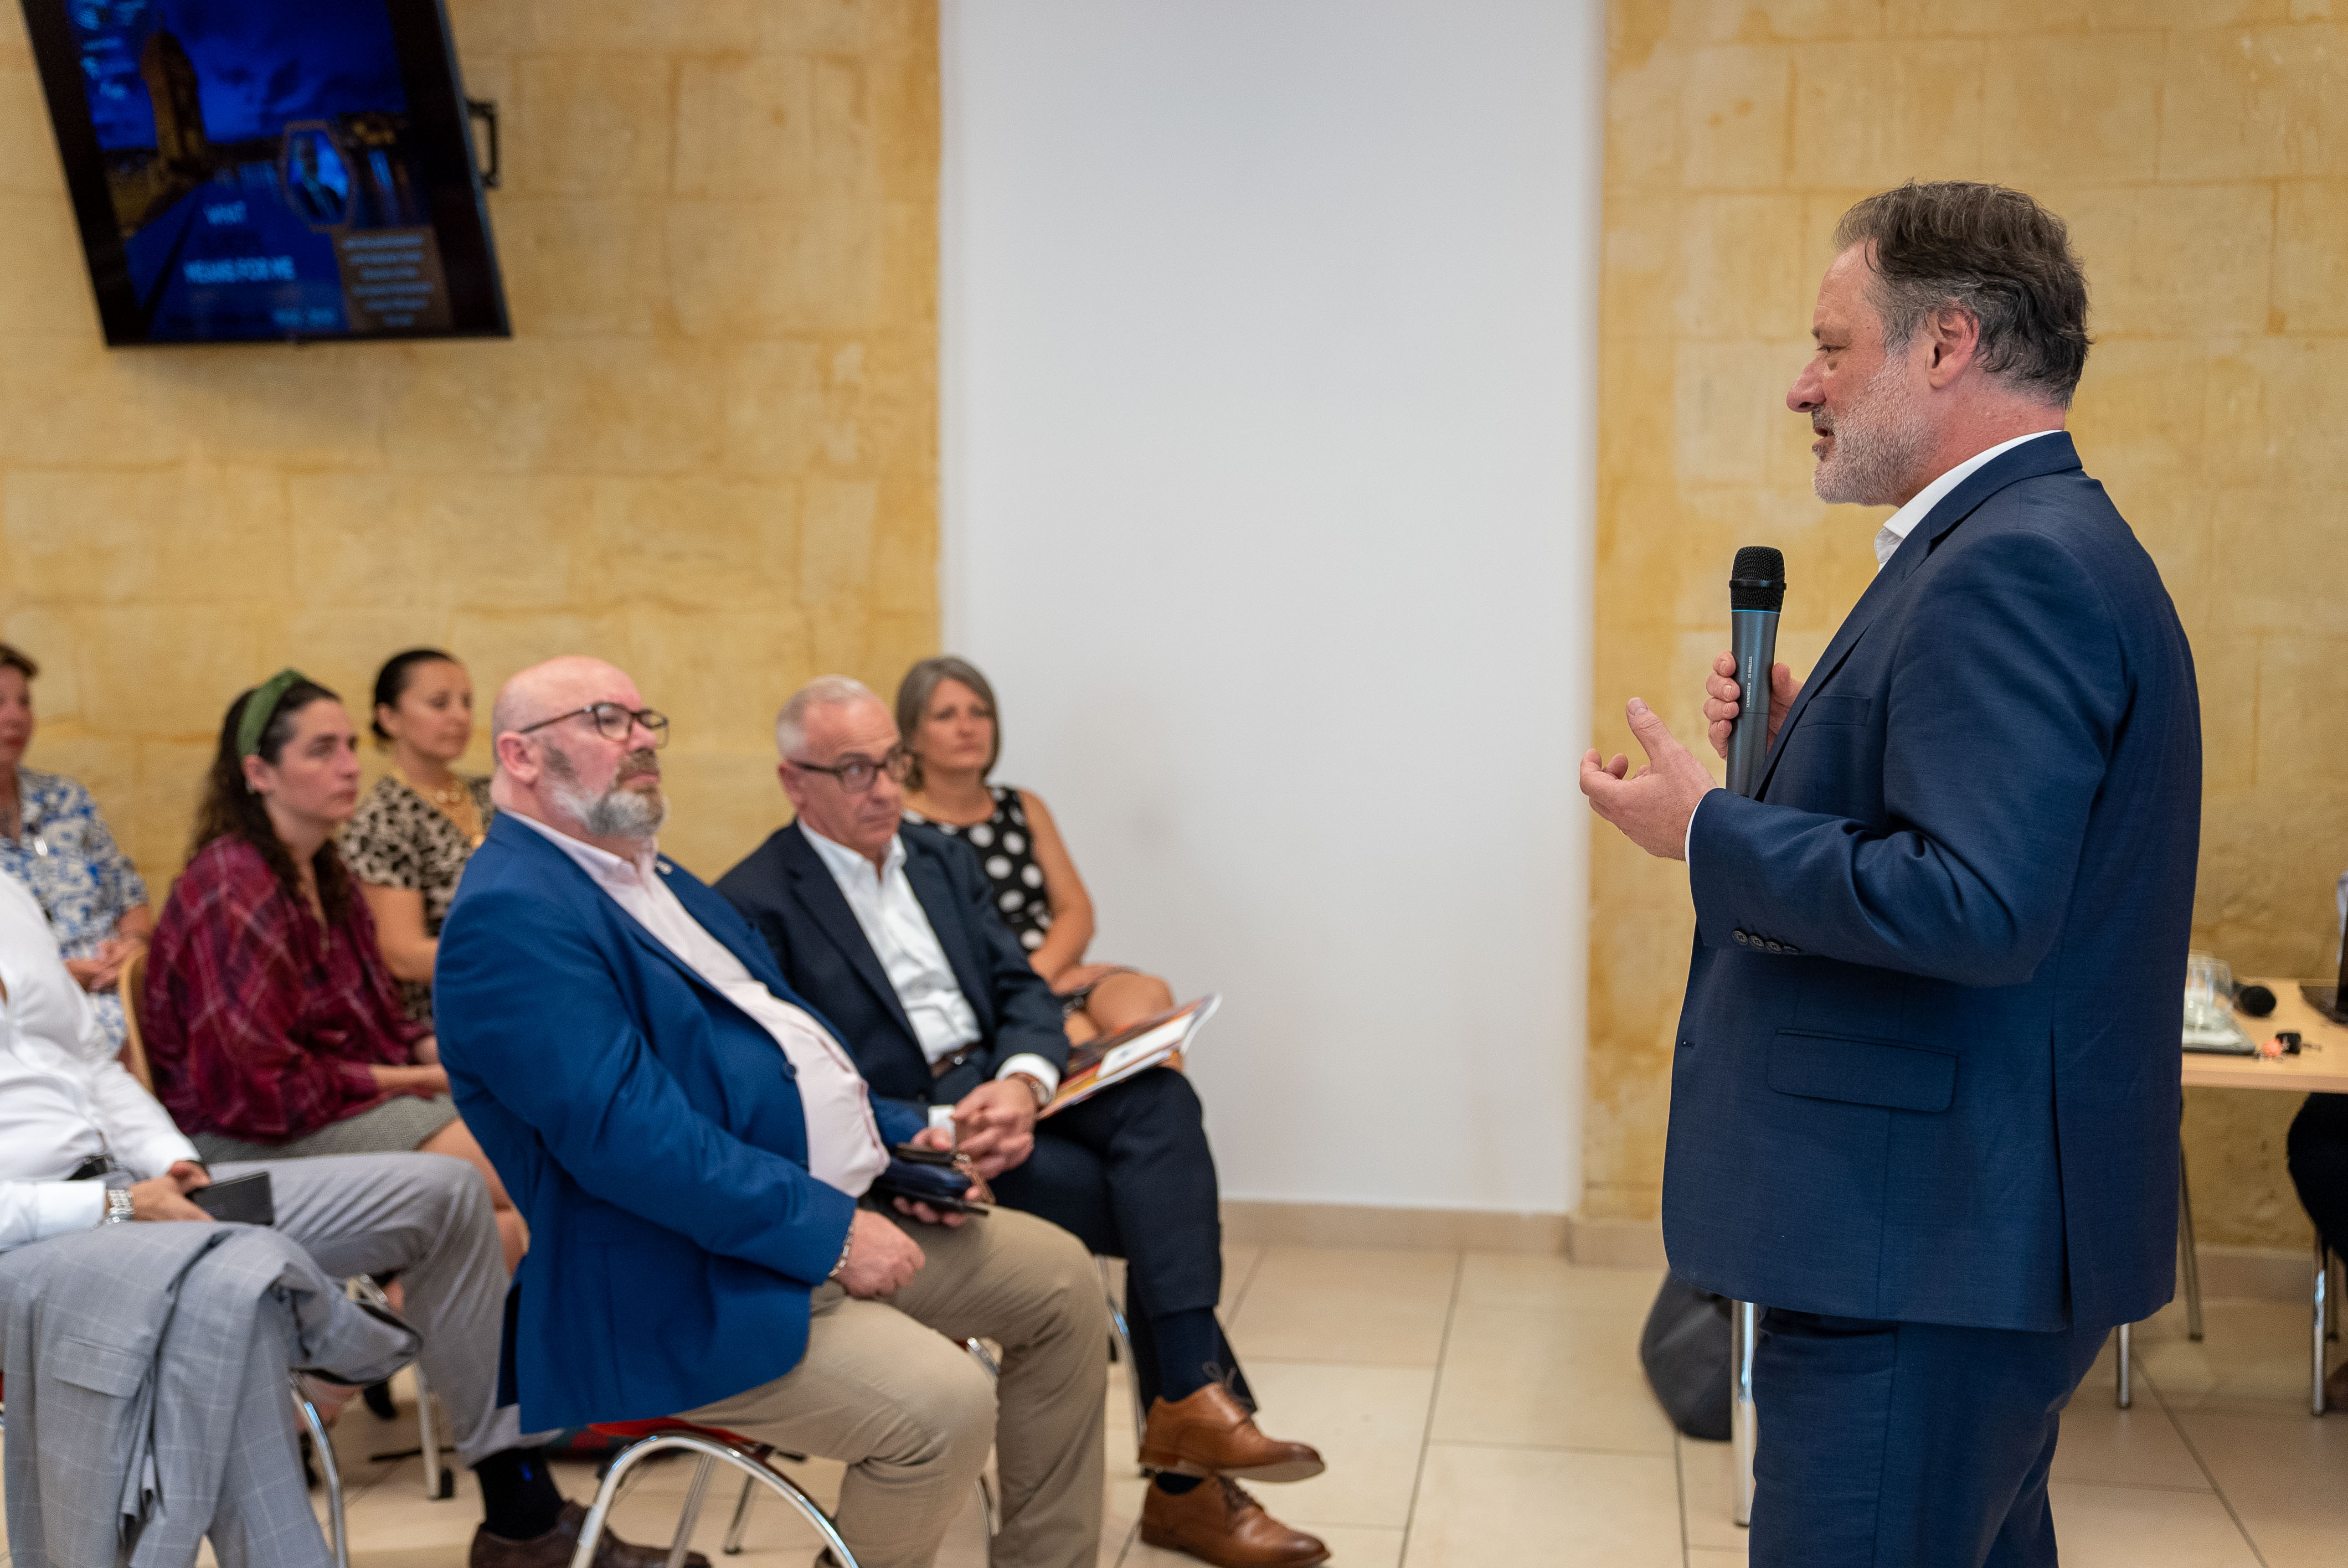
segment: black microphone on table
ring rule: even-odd
[[[1735,558],[1731,575],[1732,651],[1736,668],[1740,710],[1726,747],[1727,787],[1740,795],[1751,797],[1759,786],[1767,751],[1776,634],[1786,589],[1783,554],[1772,547],[1752,546],[1740,548]]]

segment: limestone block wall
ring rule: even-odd
[[[440,644],[468,661],[483,700],[513,669],[561,651],[589,651],[623,662],[675,723],[668,769],[677,813],[664,845],[705,875],[720,873],[785,815],[772,773],[771,716],[785,692],[813,673],[842,670],[884,689],[936,643],[936,16],[932,0],[449,0],[469,91],[502,105],[506,176],[489,201],[516,333],[511,342],[106,350],[20,16],[0,18],[0,633],[45,661],[34,763],[88,781],[157,888],[182,862],[192,795],[229,699],[283,663],[295,663],[363,706],[383,657],[415,643]]]
[[[2069,220],[2089,272],[2096,340],[2072,424],[2084,456],[2157,561],[2194,643],[2203,697],[2208,776],[2195,938],[2248,973],[2321,974],[2335,956],[2331,893],[2348,850],[2348,599],[2338,589],[2348,549],[2348,10],[2323,0],[1618,0],[1610,7],[1596,679],[1599,745],[1632,751],[1621,704],[1638,692],[1699,745],[1701,677],[1725,635],[1726,565],[1739,543],[1779,544],[1792,584],[1780,650],[1805,671],[1871,574],[1879,511],[1824,507],[1810,492],[1807,426],[1781,402],[1807,354],[1809,313],[1837,217],[1855,198],[1909,178],[1993,179],[2027,189]],[[1656,1213],[1672,1036],[1693,928],[1683,873],[1603,831],[1594,835],[1587,1212],[1643,1218]],[[2309,1233],[2282,1172],[2281,1141],[2296,1096],[2194,1091],[2185,1121],[2202,1242],[2302,1245]]]

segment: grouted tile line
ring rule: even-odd
[[[1411,1542],[1416,1525],[1416,1513],[1432,1445],[1432,1431],[1439,1403],[1443,1378],[1464,1280],[1465,1252],[1455,1252],[1453,1277],[1435,1371],[1430,1386],[1418,1462],[1416,1468],[1398,1558],[1400,1568],[1406,1568]]]
[[[2234,1505],[2155,1380],[2146,1372],[2140,1361],[2131,1358],[2136,1377],[2141,1378],[2223,1507],[2260,1568],[2270,1568],[2262,1552]]]

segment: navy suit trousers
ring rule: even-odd
[[[2046,1489],[2060,1414],[2108,1336],[2109,1329],[2032,1332],[1838,1317],[1772,1308],[1764,1317],[1753,1370],[1760,1434],[1749,1553],[1753,1568],[2053,1568],[2058,1560]]]
[[[1066,1228],[1095,1253],[1127,1258],[1127,1307],[1145,1406],[1157,1393],[1159,1368],[1148,1322],[1157,1315],[1216,1307],[1222,1284],[1217,1177],[1196,1091],[1181,1072],[1155,1068],[1037,1123],[1034,1154],[992,1182],[1000,1201]],[[1237,1365],[1225,1344],[1221,1364],[1229,1370]]]

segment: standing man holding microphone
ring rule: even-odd
[[[1649,765],[1587,754],[1581,783],[1595,811],[1653,855],[1687,859],[1698,931],[1674,1057],[1663,1222],[1673,1268],[1703,1287],[1764,1307],[1754,1375],[1761,1432],[1750,1553],[1756,1568],[2023,1568],[2057,1562],[2046,1484],[2061,1411],[2113,1326],[2147,1317],[2174,1293],[2182,982],[2196,868],[2200,777],[2198,702],[2188,646],[2158,573],[2062,429],[2088,349],[2085,282],[2061,220],[2024,194],[1987,184],[1912,184],[1864,200],[1844,215],[1813,316],[1817,350],[1787,397],[1818,433],[1815,487],[1825,501],[1899,507],[1873,540],[1879,569],[1804,684],[1773,666],[1764,753],[1748,796],[1724,789],[1639,699],[1627,711]],[[1724,654],[1708,686],[1712,741],[1724,753],[1744,713],[1735,660]]]

